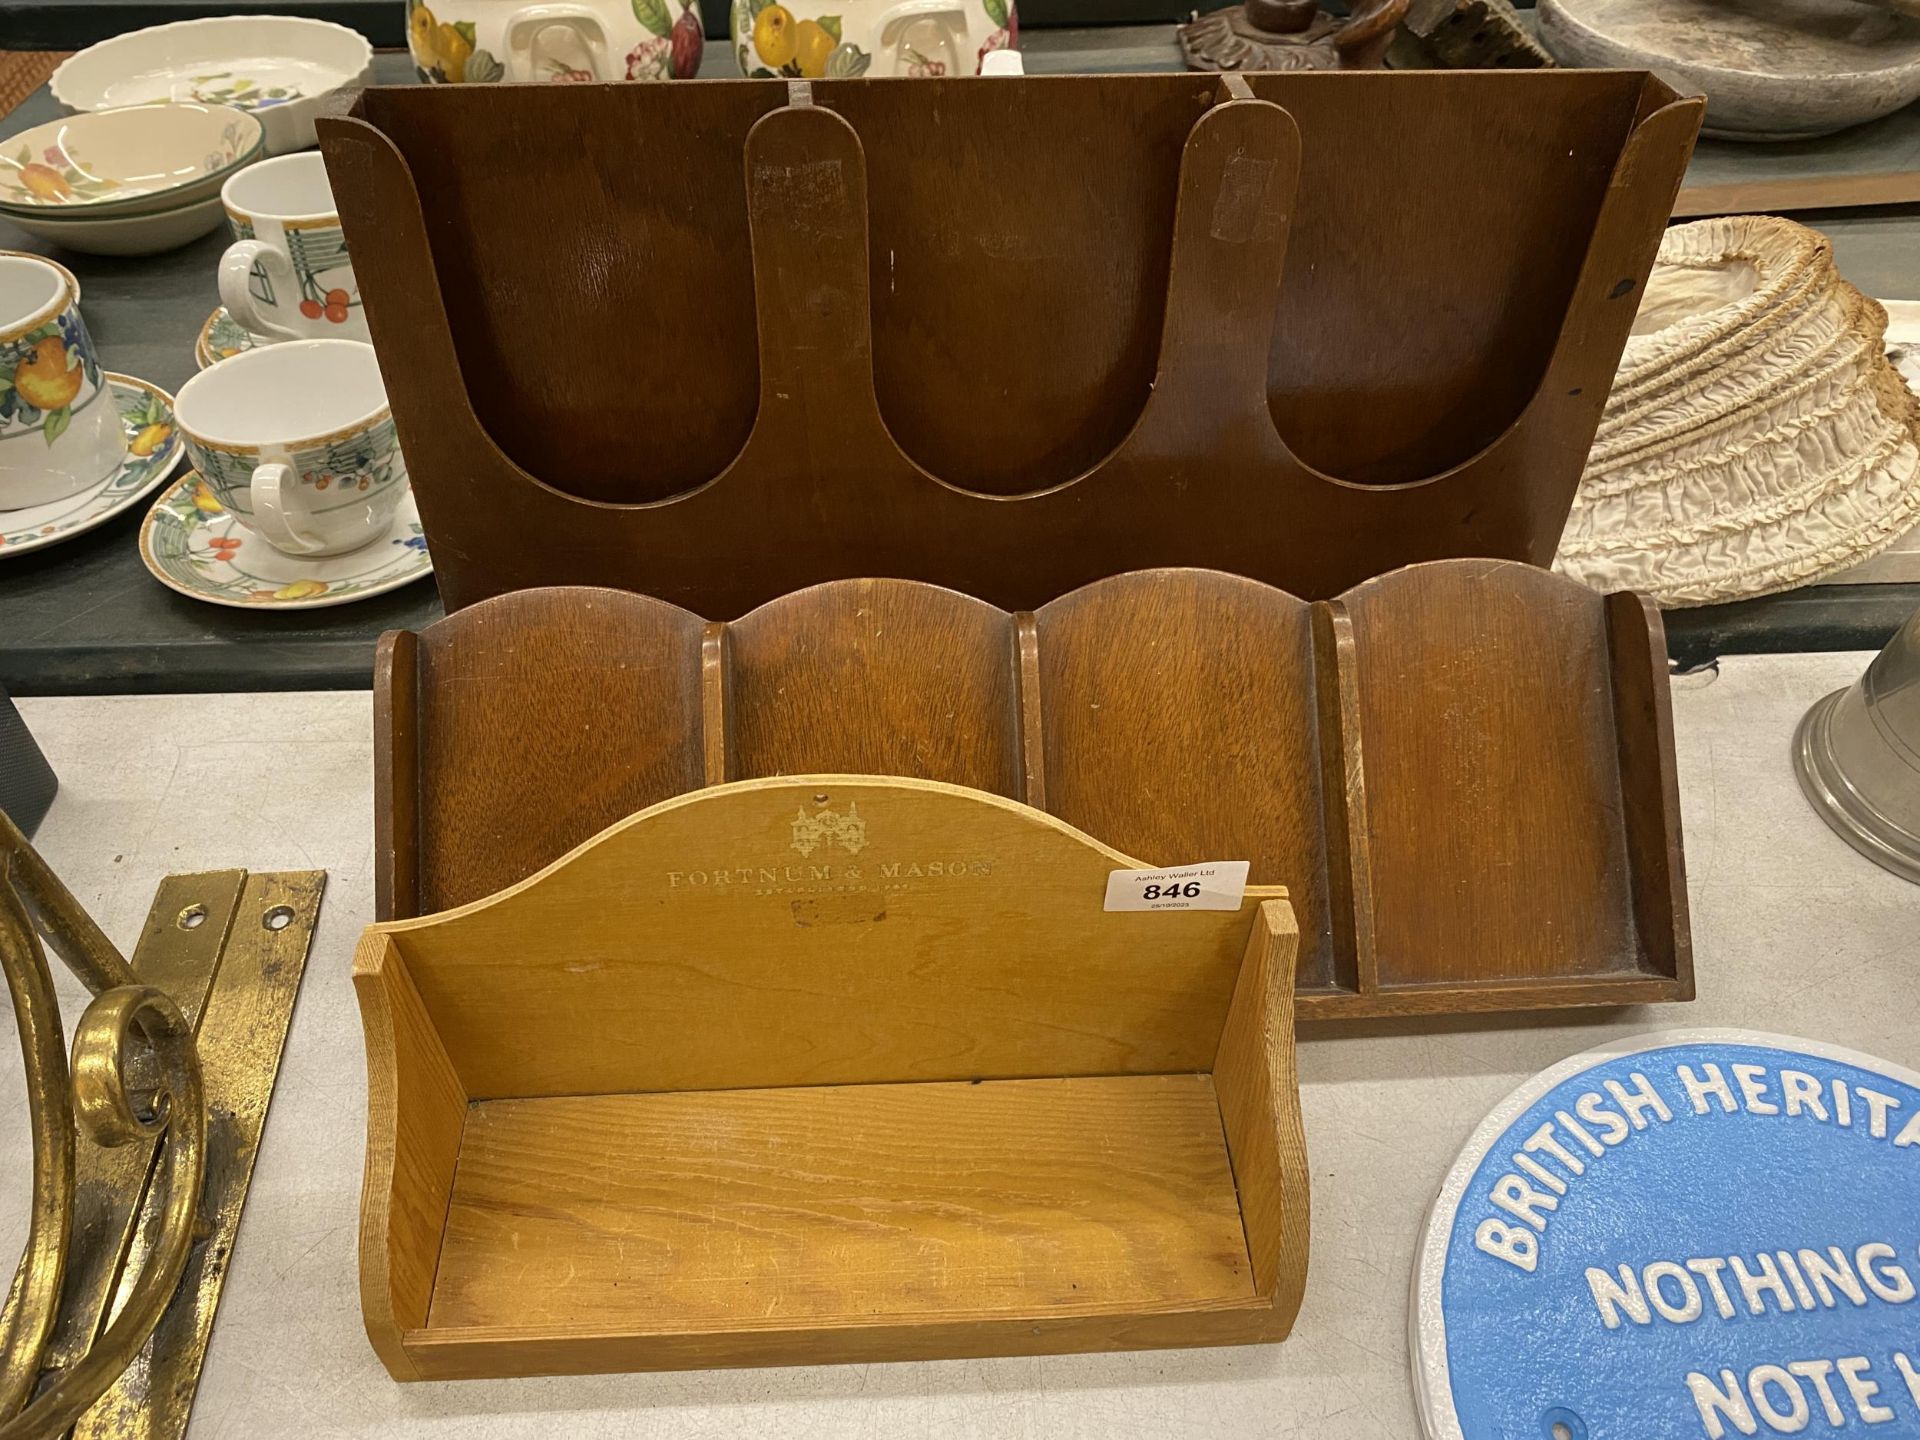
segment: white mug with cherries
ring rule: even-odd
[[[358,290],[321,155],[312,151],[260,161],[231,178],[220,192],[235,240],[222,258],[219,275],[220,300],[235,320],[260,340],[268,342],[300,338],[369,339]]]
[[[240,353],[192,377],[178,393],[174,416],[193,462],[211,495],[245,527],[286,553],[307,556],[336,556],[384,536],[409,483],[372,346],[349,340],[299,340]]]

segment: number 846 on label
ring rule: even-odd
[[[1156,911],[1235,910],[1242,904],[1250,862],[1242,861],[1209,862],[1166,870],[1116,870],[1109,873],[1104,907],[1106,911]]]

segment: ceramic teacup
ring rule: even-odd
[[[220,265],[219,288],[222,304],[248,330],[265,341],[305,338],[370,339],[343,234],[320,153],[308,152],[261,161],[233,176],[222,188],[222,198],[236,242],[226,252]]]
[[[68,267],[49,257],[40,256],[28,251],[8,250],[0,250],[0,257],[16,257],[39,260],[43,263],[57,270],[67,283],[75,304],[79,304],[81,297],[81,283],[78,278]]]
[[[120,464],[126,453],[125,431],[81,316],[72,279],[61,267],[31,255],[0,254],[0,510],[13,510],[61,499],[101,482]]]
[[[212,496],[244,526],[288,554],[309,556],[339,555],[383,536],[409,483],[372,346],[350,340],[300,340],[237,354],[194,376],[178,393],[174,417],[193,461]]]

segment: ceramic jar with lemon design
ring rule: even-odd
[[[1017,47],[1018,23],[1013,0],[732,0],[731,35],[736,60],[745,75],[762,78],[777,76],[816,78],[866,75],[943,76],[978,74],[987,53]]]
[[[555,3],[529,3],[525,0],[407,0],[409,48],[420,79],[433,83],[612,81],[690,78],[698,72],[704,41],[699,0],[559,0]]]

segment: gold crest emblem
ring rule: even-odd
[[[810,856],[818,847],[830,849],[837,845],[850,854],[857,854],[866,847],[866,821],[858,814],[857,803],[850,803],[845,816],[836,814],[829,808],[823,808],[809,818],[803,806],[799,808],[791,824],[793,850],[804,856]]]

